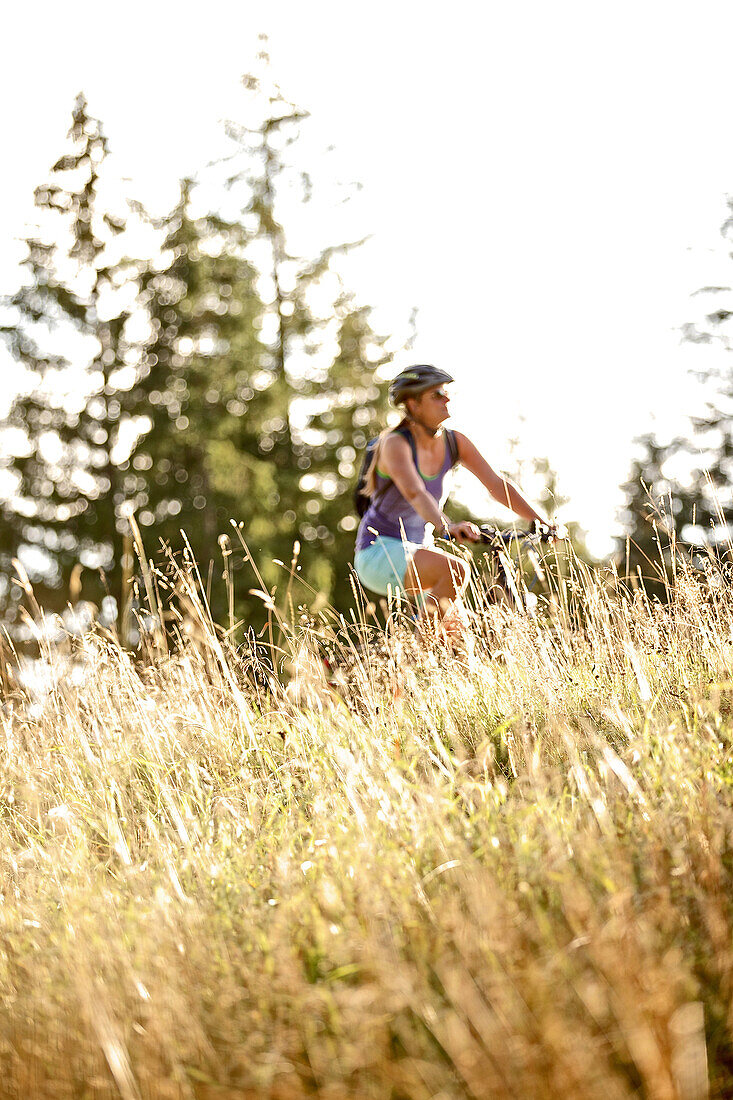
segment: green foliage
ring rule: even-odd
[[[142,371],[134,389],[135,404],[147,417],[128,463],[127,489],[152,556],[164,545],[180,553],[183,529],[195,557],[209,570],[209,562],[219,555],[217,538],[230,530],[230,519],[241,522],[250,506],[275,510],[275,473],[257,448],[264,426],[278,402],[262,369],[264,349],[260,339],[261,302],[256,289],[257,273],[245,253],[250,238],[242,225],[211,214],[196,216],[192,211],[192,183],[184,181],[178,206],[156,225],[164,234],[159,258],[140,274],[138,300],[147,328]],[[217,586],[213,599],[219,611],[224,599]]]
[[[48,182],[36,189],[35,200],[40,222],[38,235],[26,239],[25,282],[6,304],[7,319],[1,331],[15,360],[24,368],[24,387],[14,401],[4,428],[16,487],[12,497],[3,501],[0,516],[0,564],[7,573],[11,556],[26,560],[45,604],[58,608],[66,603],[70,578],[76,564],[112,572],[122,556],[123,524],[119,511],[126,495],[117,458],[123,429],[133,412],[125,377],[136,368],[138,349],[129,324],[134,300],[134,269],[121,251],[126,219],[104,209],[100,196],[100,183],[108,148],[100,123],[89,116],[84,96],[77,97],[68,138],[70,150],[53,164]],[[93,594],[98,600],[105,588],[97,584]]]
[[[278,87],[251,75],[245,83],[245,122],[227,124],[227,132],[234,146],[225,184],[249,234],[249,252],[258,271],[262,306],[260,325],[263,353],[259,364],[270,409],[257,425],[257,454],[264,457],[274,474],[274,490],[266,504],[267,524],[247,509],[244,535],[256,533],[254,543],[267,585],[282,583],[284,573],[272,560],[290,562],[296,540],[302,574],[316,580],[322,595],[344,607],[350,598],[349,565],[353,553],[351,495],[357,454],[386,408],[385,390],[378,373],[390,360],[385,338],[373,332],[369,308],[355,302],[338,275],[337,260],[359,242],[330,243],[305,255],[292,245],[292,206],[313,202],[312,184],[294,152],[307,114],[284,98]],[[308,593],[303,588],[294,598],[307,603]]]
[[[3,501],[0,528],[0,566],[7,575],[12,556],[24,560],[45,607],[58,611],[81,594],[98,604],[106,591],[114,595],[118,612],[129,602],[132,576],[128,513],[135,512],[152,556],[182,553],[185,535],[206,575],[212,576],[211,603],[219,618],[227,605],[221,581],[219,539],[239,522],[261,563],[265,585],[276,587],[298,542],[301,564],[326,598],[349,601],[348,566],[352,553],[351,486],[356,455],[385,405],[378,372],[389,360],[384,338],[372,331],[369,308],[355,302],[338,277],[336,259],[355,245],[330,243],[304,256],[290,247],[294,195],[310,202],[311,184],[292,151],[307,115],[255,77],[244,79],[246,123],[228,125],[235,152],[226,162],[229,213],[200,213],[195,184],[185,179],[176,208],[158,220],[130,204],[151,238],[150,258],[128,259],[124,254],[125,220],[101,208],[98,183],[108,148],[99,123],[89,118],[82,96],[76,104],[69,151],[54,164],[50,183],[36,191],[36,202],[46,215],[45,236],[28,240],[27,282],[10,301],[3,333],[15,358],[26,368],[27,386],[14,403],[4,431],[15,430],[16,453],[8,464],[18,483],[14,499]],[[263,620],[261,603],[248,595],[256,580],[237,549],[229,563],[238,591],[237,614],[248,622]],[[311,598],[303,589],[296,602]]]

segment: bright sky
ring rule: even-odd
[[[13,5],[4,15],[5,58],[0,74],[5,169],[0,182],[0,291],[13,288],[18,238],[33,215],[32,192],[62,150],[74,96],[82,88],[110,138],[118,174],[132,178],[134,193],[160,210],[175,197],[176,181],[221,151],[220,120],[236,111],[239,75],[252,63],[259,31],[269,33],[273,70],[286,95],[312,112],[309,143],[315,149],[337,147],[321,171],[363,183],[359,198],[323,228],[323,242],[338,240],[345,226],[373,238],[349,263],[348,279],[360,298],[376,306],[381,329],[406,333],[410,309],[418,306],[418,340],[410,359],[437,363],[457,375],[452,421],[472,435],[493,464],[507,463],[507,438],[519,436],[522,457],[549,456],[571,501],[563,513],[589,530],[593,549],[607,550],[635,435],[648,429],[681,430],[693,399],[686,372],[706,350],[680,347],[678,328],[700,310],[688,295],[702,285],[730,281],[733,269],[718,234],[733,181],[733,143],[729,140],[732,79],[733,6],[727,1],[621,0],[610,6],[575,0],[504,2],[371,2],[210,0],[206,3],[128,0],[123,8],[87,2],[65,5],[39,0],[33,6]]]

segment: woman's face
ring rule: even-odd
[[[449,406],[450,398],[444,386],[436,386],[426,391],[412,402],[419,421],[429,426],[436,427],[450,417]]]

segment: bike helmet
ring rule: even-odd
[[[389,388],[389,394],[391,401],[395,404],[399,404],[408,398],[416,397],[430,388],[455,381],[452,376],[439,368],[431,365],[415,365],[400,372],[392,381]]]

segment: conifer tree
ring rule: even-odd
[[[729,541],[733,528],[733,364],[733,289],[729,286],[706,286],[697,291],[693,297],[703,306],[702,315],[695,321],[685,324],[682,329],[684,339],[693,344],[708,345],[717,358],[711,357],[711,363],[694,372],[698,379],[707,385],[710,395],[704,414],[691,417],[693,432],[688,440],[680,441],[680,448],[691,456],[690,488],[685,495],[688,513],[694,508],[699,538],[713,544]],[[733,197],[727,200],[729,215],[721,227],[721,234],[729,245],[733,239]]]
[[[669,563],[673,544],[689,552],[704,546],[713,551],[724,553],[733,527],[733,431],[731,417],[733,410],[733,371],[731,321],[733,317],[733,288],[724,286],[706,286],[693,295],[704,306],[701,317],[682,326],[683,340],[698,345],[706,345],[724,353],[716,362],[693,373],[708,386],[709,397],[705,414],[690,417],[690,435],[663,443],[651,432],[634,441],[641,448],[623,487],[625,503],[621,516],[624,534],[618,541],[618,557],[633,576],[640,576],[648,589],[663,598],[660,561]],[[733,199],[728,200],[730,215],[720,229],[725,240],[733,237]],[[685,471],[682,477],[669,476],[672,467]]]
[[[262,304],[256,292],[256,273],[245,254],[249,236],[243,226],[210,213],[197,216],[192,212],[192,183],[184,180],[176,208],[157,224],[163,235],[161,258],[141,272],[138,302],[146,317],[147,333],[141,375],[131,394],[137,408],[146,410],[147,421],[131,456],[128,488],[151,553],[163,543],[177,553],[183,548],[182,530],[201,568],[207,574],[211,562],[220,561],[219,535],[231,533],[230,520],[248,520],[252,514],[277,512],[275,477],[257,448],[273,402],[261,364],[264,350],[259,338]],[[222,594],[218,590],[213,597],[213,611],[221,614]]]
[[[351,500],[356,454],[385,410],[385,389],[378,372],[390,359],[385,340],[371,329],[370,310],[356,303],[344,289],[336,270],[335,258],[361,242],[328,243],[313,255],[304,256],[292,248],[289,225],[296,193],[304,206],[312,200],[310,177],[298,168],[293,151],[308,115],[284,98],[277,86],[268,91],[263,80],[251,75],[243,80],[249,118],[247,124],[228,123],[227,131],[236,148],[227,184],[251,233],[250,253],[259,272],[263,300],[262,337],[265,348],[262,364],[273,412],[263,425],[257,451],[269,460],[276,480],[277,512],[252,516],[250,527],[252,549],[261,553],[263,573],[270,584],[283,575],[270,559],[289,561],[295,540],[300,544],[301,574],[312,585],[344,606],[349,598],[348,572],[353,550],[353,512]]]
[[[1,330],[12,355],[24,369],[24,387],[13,402],[6,424],[23,442],[10,464],[16,482],[13,496],[3,502],[0,526],[0,552],[5,560],[18,556],[25,562],[44,605],[61,609],[69,599],[69,580],[77,561],[87,567],[87,593],[98,602],[107,587],[118,596],[123,522],[119,512],[124,497],[117,455],[124,445],[121,430],[129,413],[126,385],[135,366],[137,352],[128,327],[134,294],[132,265],[124,259],[121,242],[126,226],[124,218],[104,207],[99,190],[109,146],[99,121],[89,115],[85,98],[80,94],[74,106],[67,150],[52,167],[48,181],[34,191],[40,223],[37,234],[26,239],[25,283],[6,304],[6,320]],[[100,568],[108,574],[105,584],[98,581]]]

